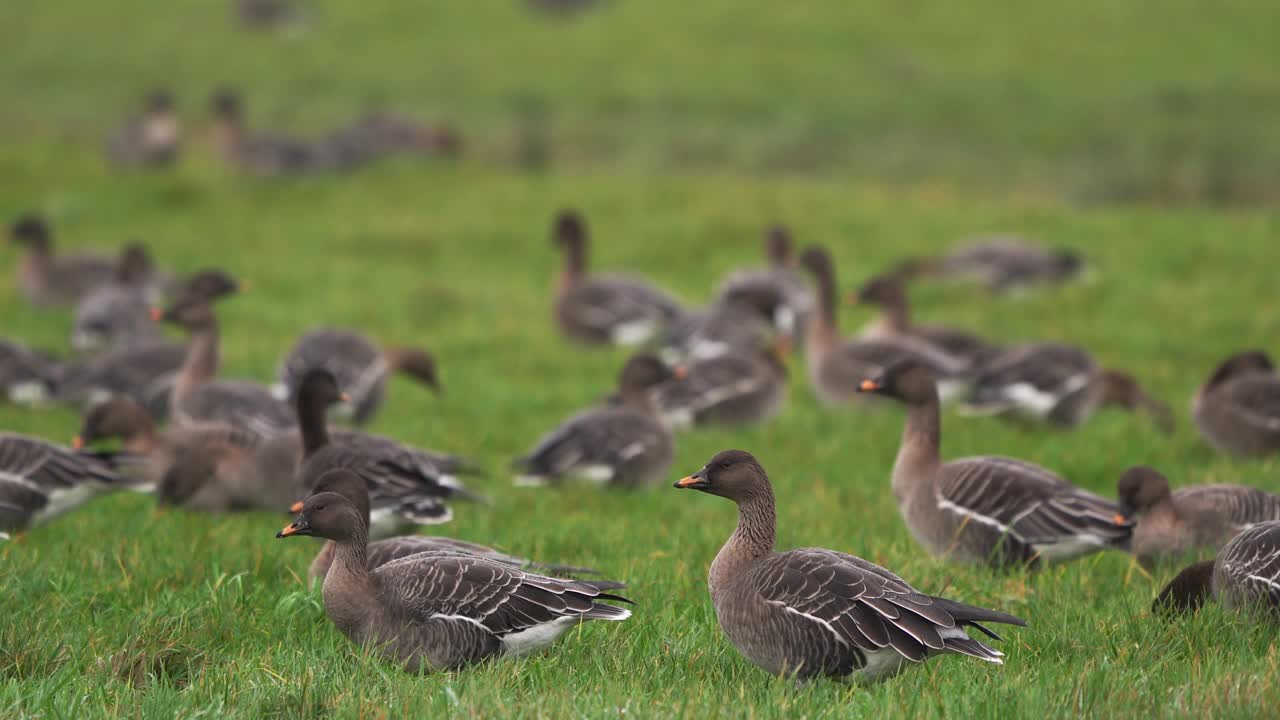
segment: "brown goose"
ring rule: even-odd
[[[636,345],[649,341],[681,313],[680,305],[667,294],[640,280],[616,275],[589,275],[587,269],[588,242],[585,222],[577,212],[565,211],[556,218],[554,239],[564,252],[564,266],[560,273],[555,308],[555,316],[562,333],[570,339],[590,344]]]
[[[542,439],[529,454],[513,462],[522,473],[515,479],[518,485],[538,486],[559,482],[568,477],[579,477],[601,485],[632,488],[650,485],[659,480],[669,467],[673,456],[673,440],[670,432],[657,416],[649,390],[673,378],[673,373],[653,355],[637,355],[629,360],[620,373],[617,404],[606,407],[587,410],[571,417]]]
[[[924,343],[890,339],[842,341],[836,315],[836,278],[833,260],[824,248],[810,247],[802,254],[801,265],[814,276],[817,288],[817,308],[806,327],[806,358],[811,383],[820,401],[826,405],[841,405],[857,399],[859,382],[890,365],[910,359],[929,366],[937,377],[944,379],[943,395],[949,396],[959,392],[962,386],[961,377],[966,368],[954,359]]]
[[[740,512],[737,527],[711,564],[708,585],[719,623],[735,647],[749,660],[771,674],[802,678],[828,677],[869,682],[889,678],[913,662],[918,663],[935,654],[956,653],[1001,665],[1003,654],[968,635],[965,628],[976,628],[995,640],[1000,638],[980,623],[997,622],[1022,626],[1026,623],[1014,616],[919,593],[901,578],[886,569],[855,556],[819,548],[774,552],[776,516],[773,492],[766,473],[751,454],[737,449],[718,453],[701,470],[674,483],[676,488],[693,489],[734,500]]]
[[[155,90],[147,97],[145,110],[139,115],[128,120],[107,139],[105,150],[108,163],[118,167],[165,167],[171,165],[178,156],[181,140],[181,129],[172,96],[167,90]]]
[[[28,301],[39,306],[72,305],[94,288],[111,282],[116,273],[116,261],[109,257],[91,254],[67,254],[55,256],[54,252],[52,234],[45,219],[37,215],[24,215],[10,226],[11,241],[26,248],[25,256],[18,266],[18,283]]]
[[[444,155],[451,156],[459,154],[462,148],[462,138],[456,130],[444,124],[428,125],[407,116],[387,110],[383,109],[366,112],[351,125],[335,133],[335,141],[348,144],[374,158],[379,158],[402,153],[424,156]]]
[[[367,566],[371,570],[403,557],[423,552],[441,553],[479,557],[512,566],[560,575],[599,574],[595,570],[570,566],[541,564],[525,558],[509,555],[482,545],[440,536],[406,535],[370,542],[367,551]],[[334,493],[342,496],[354,504],[367,524],[370,515],[369,498],[363,479],[353,473],[332,472],[326,474],[311,490],[311,494]],[[327,541],[310,566],[308,576],[312,579],[323,579],[333,562],[337,547],[335,541]],[[607,581],[590,581],[600,589],[619,589],[623,584]],[[305,502],[299,501],[290,510],[295,513],[301,513]]]
[[[970,398],[966,400],[965,411],[974,414],[1011,415],[1064,427],[1077,427],[1103,407],[1117,407],[1149,415],[1163,432],[1172,432],[1175,419],[1168,407],[1145,392],[1134,377],[1126,372],[1102,368],[1087,352],[1076,346],[1052,343],[1040,343],[1013,347],[992,358],[973,380]]]
[[[999,347],[972,333],[942,326],[916,324],[912,320],[907,293],[901,280],[893,275],[887,274],[872,278],[850,297],[851,301],[858,304],[873,305],[881,309],[881,316],[861,333],[863,338],[905,338],[921,341],[953,358],[968,371],[977,370],[1000,352]]]
[[[1214,559],[1193,564],[1182,571],[1158,596],[1153,606],[1153,611],[1193,611],[1211,597],[1230,610],[1255,614],[1275,620],[1280,617],[1280,522],[1269,521],[1253,525],[1243,530],[1222,548]]]
[[[773,308],[772,319],[775,332],[798,339],[805,320],[814,307],[814,295],[798,271],[791,235],[788,229],[781,225],[774,225],[767,230],[765,236],[765,253],[770,265],[764,269],[739,270],[727,277],[716,292],[717,301],[730,304],[745,301],[748,305]]]
[[[128,485],[112,467],[111,454],[82,452],[55,445],[33,437],[10,433],[0,433],[0,540],[9,539],[10,535],[44,523],[79,506],[95,496]]]
[[[123,347],[153,342],[162,338],[159,328],[151,316],[151,304],[159,289],[150,283],[154,274],[151,260],[147,251],[141,244],[133,243],[122,249],[114,281],[100,286],[89,292],[77,303],[70,341],[71,346],[78,351],[89,352],[108,347]]]
[[[531,573],[508,564],[474,556],[419,552],[369,570],[368,531],[358,506],[337,492],[310,495],[297,518],[276,536],[312,535],[336,542],[334,559],[323,583],[325,612],[344,635],[357,645],[378,648],[382,657],[411,671],[454,670],[500,655],[521,655],[541,650],[575,625],[590,619],[621,621],[630,616],[629,610],[605,604],[603,600],[630,602],[619,596],[605,593],[589,582],[557,579]]]
[[[252,132],[246,125],[242,103],[238,94],[229,90],[222,90],[215,95],[212,102],[215,138],[219,151],[228,163],[251,174],[266,176],[290,175],[351,170],[369,160],[366,153],[343,142],[333,142],[320,139],[305,139],[280,133]]]
[[[341,414],[359,424],[367,423],[380,407],[384,397],[386,381],[391,373],[401,373],[424,384],[437,393],[441,388],[434,358],[427,350],[411,347],[379,347],[366,337],[354,331],[335,329],[315,329],[304,334],[281,362],[272,392],[275,397],[292,402],[301,379],[308,370],[322,368],[331,371],[350,400],[337,406]]]
[[[7,401],[16,405],[35,407],[42,406],[54,398],[61,370],[58,362],[54,359],[28,347],[19,341],[0,338],[0,390]]]
[[[1122,516],[1120,505],[1074,486],[1044,468],[1014,459],[992,456],[964,458],[943,463],[940,458],[940,417],[938,396],[932,371],[924,366],[906,361],[862,382],[861,391],[885,395],[902,401],[907,407],[907,420],[892,475],[892,489],[907,527],[915,539],[932,554],[964,562],[1002,567],[1064,561],[1109,548],[1125,549],[1133,530],[1133,521]]]
[[[1253,350],[1238,353],[1226,359],[1195,394],[1192,405],[1192,413],[1197,428],[1204,439],[1219,451],[1242,457],[1254,457],[1280,452],[1280,379],[1269,357],[1263,351]]]
[[[653,388],[651,392],[652,401],[666,424],[678,430],[701,425],[739,426],[764,422],[778,413],[786,402],[786,366],[775,347],[767,346],[753,351],[737,351],[682,366],[672,379]]]
[[[1130,552],[1146,565],[1169,559],[1179,559],[1194,551],[1216,550],[1245,528],[1263,521],[1280,521],[1280,497],[1256,488],[1236,485],[1208,485],[1184,487],[1171,491],[1167,478],[1151,467],[1137,466],[1127,470],[1118,480],[1118,493],[1124,516],[1136,519],[1137,523],[1130,545]]]
[[[984,285],[991,291],[1002,292],[1038,285],[1060,283],[1078,276],[1085,267],[1083,257],[1071,250],[1051,250],[1029,244],[1017,237],[992,237],[979,239],[942,256],[915,258],[903,262],[895,272],[900,277],[907,279],[927,277],[968,280]]]
[[[706,308],[683,313],[668,324],[662,334],[661,357],[670,364],[709,359],[736,352],[742,352],[773,344],[775,338],[788,337],[777,333],[772,322],[777,308],[772,304],[779,298],[763,294],[749,295],[745,294],[715,301]]]

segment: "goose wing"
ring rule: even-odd
[[[622,465],[661,446],[668,441],[660,425],[647,416],[624,407],[609,407],[585,411],[571,418],[542,439],[528,455],[517,460],[515,465],[525,471],[530,482],[561,478],[568,475],[579,475],[601,482],[612,480]]]
[[[1176,505],[1202,511],[1208,511],[1218,516],[1228,518],[1238,531],[1257,523],[1269,521],[1280,521],[1280,496],[1253,487],[1234,485],[1207,485],[1182,488],[1174,491],[1173,496]]]
[[[181,412],[183,423],[216,422],[242,426],[265,436],[296,426],[296,415],[287,404],[273,397],[267,388],[254,382],[234,380],[214,380],[192,389],[182,401]]]
[[[1027,386],[1040,393],[1061,396],[1080,388],[1089,382],[1098,372],[1098,366],[1089,354],[1078,347],[1056,344],[1036,344],[1012,348],[993,359],[975,381],[975,393],[1003,394],[1009,388],[1015,386]]]
[[[1246,595],[1266,599],[1271,606],[1280,608],[1280,522],[1262,522],[1246,529],[1233,538],[1220,552],[1216,560],[1214,585],[1218,585],[1218,575],[1241,588]]]

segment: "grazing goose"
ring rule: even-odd
[[[1273,620],[1280,619],[1280,522],[1269,521],[1253,525],[1241,531],[1220,550],[1215,559],[1196,563],[1183,570],[1160,594],[1153,605],[1153,611],[1190,611],[1198,609],[1210,596],[1231,611],[1250,613]]]
[[[178,155],[181,141],[181,129],[172,96],[167,90],[156,90],[147,97],[145,110],[139,115],[128,120],[108,138],[105,148],[108,163],[118,167],[166,167],[173,164]]]
[[[1103,407],[1117,407],[1149,415],[1163,432],[1171,432],[1174,425],[1173,414],[1166,405],[1147,394],[1133,376],[1123,371],[1104,369],[1084,350],[1075,346],[1051,343],[1039,343],[1013,347],[992,358],[973,380],[971,394],[964,409],[971,414],[1012,415],[1063,427],[1077,427]]]
[[[438,393],[441,389],[433,356],[423,349],[411,347],[394,347],[380,348],[364,336],[354,331],[335,329],[317,329],[308,332],[300,338],[281,363],[277,374],[278,380],[271,390],[276,398],[290,401],[294,399],[300,380],[309,369],[322,368],[332,372],[350,400],[337,406],[341,414],[359,424],[366,424],[382,404],[387,379],[391,373],[398,372],[421,382]]]
[[[564,265],[560,273],[555,308],[555,317],[563,334],[570,339],[590,344],[636,345],[649,341],[681,313],[680,305],[667,294],[642,281],[624,276],[588,274],[588,239],[584,220],[577,212],[564,211],[556,219],[554,233],[556,242],[564,251]]]
[[[267,387],[253,381],[218,379],[219,357],[218,325],[211,301],[205,298],[187,298],[165,310],[159,319],[178,326],[190,333],[183,365],[174,380],[170,397],[169,418],[178,425],[213,422],[245,427],[264,436],[295,426],[295,416],[288,404],[274,398]]]
[[[1122,515],[1138,521],[1130,543],[1130,552],[1146,565],[1169,559],[1180,559],[1189,553],[1204,550],[1216,550],[1245,528],[1263,521],[1280,521],[1280,496],[1252,487],[1220,484],[1184,487],[1171,491],[1167,478],[1151,467],[1137,466],[1127,470],[1118,480],[1118,496],[1122,505]]]
[[[14,340],[0,338],[0,388],[8,402],[18,405],[37,407],[44,405],[54,397],[61,371],[57,361]]]
[[[772,321],[776,332],[785,336],[800,337],[805,319],[814,306],[814,295],[796,268],[796,259],[790,232],[783,225],[774,225],[767,230],[765,237],[765,252],[770,265],[764,269],[739,270],[733,273],[721,284],[716,294],[717,302],[730,303],[745,301],[755,306],[773,308]]]
[[[736,351],[683,366],[672,379],[653,388],[650,395],[660,415],[669,426],[680,429],[703,425],[741,426],[763,422],[777,414],[785,403],[787,393],[785,364],[774,346],[765,346],[752,351]]]
[[[942,326],[917,324],[912,321],[907,292],[901,280],[893,275],[887,274],[878,276],[868,281],[851,296],[851,301],[858,304],[873,305],[881,309],[881,316],[861,333],[863,338],[907,338],[922,341],[953,358],[969,371],[979,368],[999,353],[999,348],[986,340],[972,333]]]
[[[806,326],[806,358],[811,383],[820,401],[829,406],[846,404],[858,398],[858,385],[864,378],[875,374],[887,366],[910,359],[927,365],[944,381],[943,394],[949,396],[960,391],[960,375],[966,369],[954,359],[922,342],[886,339],[843,341],[840,336],[836,313],[836,279],[833,261],[825,248],[810,247],[802,254],[801,265],[814,276],[817,288],[817,310]]]
[[[317,172],[350,170],[369,159],[363,152],[336,138],[325,140],[304,139],[277,133],[252,132],[246,127],[241,100],[235,92],[224,90],[216,94],[212,102],[216,141],[220,151],[227,163],[252,174],[266,176],[292,175]]]
[[[571,417],[542,439],[528,455],[515,461],[514,466],[522,472],[516,479],[517,485],[538,486],[559,482],[568,477],[579,477],[600,485],[634,488],[650,485],[659,480],[669,467],[673,456],[673,440],[670,432],[657,416],[649,390],[675,376],[658,358],[651,355],[637,355],[629,360],[620,374],[616,405],[583,411]]]
[[[889,678],[913,662],[918,663],[935,654],[956,653],[1001,665],[1003,654],[968,635],[966,628],[972,627],[995,639],[1000,638],[980,623],[995,622],[1022,626],[1026,623],[1014,616],[919,593],[900,577],[886,569],[855,556],[816,547],[775,553],[776,524],[774,495],[767,474],[750,452],[728,449],[717,454],[701,470],[674,483],[677,489],[693,489],[730,499],[738,505],[738,525],[710,566],[708,585],[719,623],[731,642],[747,659],[771,674],[807,679],[823,677],[871,682]]]
[[[81,452],[52,444],[40,439],[12,433],[0,433],[0,539],[8,539],[10,535],[41,524],[86,502],[94,496],[127,485],[110,464],[110,455]]]
[[[708,308],[683,313],[667,325],[662,335],[662,348],[659,355],[670,364],[717,357],[731,353],[749,350],[773,343],[775,337],[790,337],[775,333],[773,322],[776,306],[769,304],[777,300],[776,296],[758,294],[735,296],[715,301]]]
[[[374,158],[383,157],[399,153],[433,156],[438,155],[454,156],[460,153],[463,141],[457,131],[446,125],[426,125],[406,116],[385,110],[377,110],[363,114],[354,124],[337,132],[338,141],[347,143]]]
[[[500,655],[521,655],[541,650],[575,625],[590,619],[621,621],[630,616],[629,610],[604,604],[601,600],[630,601],[604,592],[589,582],[557,579],[531,573],[508,564],[475,556],[420,552],[369,570],[368,531],[358,505],[340,494],[330,492],[309,496],[295,520],[276,536],[312,535],[336,542],[333,561],[323,583],[325,612],[343,634],[360,647],[376,647],[384,659],[404,666],[409,671],[454,670]],[[349,474],[346,470],[331,470],[312,484],[334,473]],[[358,481],[351,486],[360,493]]]
[[[113,282],[99,286],[87,294],[77,303],[69,344],[76,350],[86,352],[94,351],[107,347],[122,347],[152,342],[162,338],[159,328],[151,316],[152,301],[159,289],[150,284],[154,274],[151,259],[142,244],[133,243],[123,248],[118,263],[116,276]]]
[[[54,255],[52,234],[45,219],[36,215],[24,215],[12,224],[10,229],[11,241],[26,248],[25,256],[18,266],[18,283],[28,301],[39,306],[72,305],[96,287],[111,282],[116,273],[116,261],[109,257],[90,254]]]
[[[941,427],[938,396],[932,370],[916,363],[906,361],[862,382],[859,390],[896,398],[907,406],[907,418],[892,476],[892,489],[909,532],[934,556],[946,556],[958,561],[1002,567],[1064,561],[1109,548],[1125,549],[1134,529],[1132,520],[1122,516],[1120,505],[1075,487],[1046,469],[1019,460],[993,456],[981,456],[942,462],[939,455]]]
[[[403,557],[423,552],[441,553],[479,557],[512,566],[560,575],[567,574],[599,574],[595,570],[570,566],[540,564],[528,559],[506,554],[486,546],[446,537],[415,535],[406,535],[370,542],[367,552],[367,566],[371,570]],[[331,472],[324,475],[311,490],[311,494],[335,493],[344,497],[356,506],[368,526],[370,513],[369,499],[364,480],[354,473]],[[326,542],[311,564],[308,575],[312,579],[324,579],[334,559],[338,544],[331,540]],[[624,585],[608,581],[590,581],[600,589],[618,589]],[[291,506],[291,512],[300,513],[304,505],[302,500]]]
[[[1060,283],[1078,276],[1085,266],[1080,254],[1070,250],[1051,250],[1031,245],[1015,237],[995,237],[979,240],[939,257],[913,258],[902,263],[894,273],[905,279],[933,277],[974,281],[994,292],[1003,292],[1038,285]]]
[[[1240,457],[1255,457],[1280,452],[1280,379],[1269,357],[1263,351],[1253,350],[1235,354],[1224,361],[1193,397],[1192,412],[1197,429],[1207,442],[1220,451]]]

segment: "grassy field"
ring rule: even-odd
[[[1019,614],[1030,627],[1008,631],[1004,668],[947,657],[875,688],[774,681],[740,658],[718,630],[705,586],[706,567],[735,522],[729,502],[661,487],[642,494],[512,489],[506,464],[561,418],[604,394],[626,353],[566,346],[549,323],[550,287],[557,260],[546,231],[556,208],[581,207],[595,232],[594,265],[645,273],[693,304],[729,269],[759,262],[759,232],[768,221],[788,221],[800,241],[829,244],[846,288],[905,255],[944,247],[965,234],[1006,229],[1082,250],[1096,267],[1089,282],[1010,300],[955,286],[918,289],[917,314],[1010,340],[1063,339],[1089,346],[1104,362],[1132,370],[1181,415],[1170,438],[1140,419],[1106,412],[1073,434],[945,415],[944,455],[999,453],[1033,460],[1107,495],[1126,466],[1146,462],[1180,483],[1242,482],[1280,492],[1280,462],[1234,462],[1214,455],[1191,429],[1186,409],[1192,390],[1223,355],[1250,345],[1276,350],[1280,313],[1274,299],[1280,231],[1275,211],[1251,204],[1277,197],[1280,150],[1273,28],[1280,11],[1253,3],[1168,3],[1154,16],[1133,0],[1052,9],[918,3],[909,18],[868,3],[612,2],[566,23],[529,16],[519,3],[315,3],[307,32],[282,38],[237,32],[223,2],[13,2],[1,27],[0,218],[38,207],[51,215],[64,247],[111,247],[141,236],[164,264],[186,270],[217,262],[252,281],[253,291],[221,306],[226,375],[267,379],[294,336],[319,323],[357,327],[386,342],[423,342],[438,354],[446,391],[440,398],[400,379],[372,430],[432,448],[472,455],[491,471],[473,484],[496,499],[491,507],[461,505],[441,532],[551,561],[595,566],[631,584],[637,612],[628,623],[587,625],[541,656],[450,674],[414,677],[361,655],[333,628],[303,577],[315,545],[272,539],[286,516],[158,514],[147,497],[115,495],[0,547],[0,716],[481,717],[983,717],[1253,717],[1280,701],[1280,650],[1274,628],[1250,628],[1214,608],[1178,624],[1149,616],[1148,603],[1170,573],[1150,577],[1121,555],[1103,555],[1027,577],[952,566],[927,559],[905,533],[887,486],[903,415],[820,410],[795,359],[788,409],[764,428],[681,435],[672,481],[727,446],[751,449],[771,472],[779,498],[780,547],[823,546],[855,553],[896,570],[920,589]],[[377,100],[457,120],[467,134],[468,152],[458,162],[391,162],[351,176],[278,181],[244,179],[223,168],[199,142],[172,173],[118,176],[102,168],[97,142],[125,106],[153,84],[173,85],[195,130],[207,91],[227,81],[244,86],[255,120],[318,130]],[[0,330],[45,348],[64,348],[69,317],[27,307],[7,271],[0,275]],[[72,411],[0,408],[0,428],[67,441],[79,426]],[[871,316],[848,307],[841,321],[850,332]],[[13,268],[18,254],[4,246],[0,268]]]

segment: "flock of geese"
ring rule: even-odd
[[[991,455],[945,460],[940,454],[942,402],[959,402],[967,414],[1002,415],[1071,428],[1109,405],[1144,414],[1160,431],[1171,428],[1175,415],[1129,373],[1105,367],[1083,348],[1057,343],[1000,344],[964,330],[916,323],[907,300],[911,284],[942,278],[979,282],[995,293],[1069,280],[1085,269],[1079,256],[1001,237],[975,242],[938,257],[908,259],[858,288],[848,301],[879,307],[880,317],[853,339],[839,333],[836,262],[821,246],[797,254],[785,227],[765,232],[766,266],[730,274],[704,308],[692,309],[642,278],[593,272],[586,221],[574,211],[555,217],[552,236],[562,255],[552,317],[564,337],[579,344],[640,346],[622,368],[613,391],[552,429],[513,463],[520,485],[558,485],[572,479],[606,488],[651,488],[668,476],[678,431],[711,424],[736,426],[766,422],[787,403],[787,352],[801,347],[810,384],[822,406],[862,409],[893,402],[905,407],[905,427],[889,483],[909,533],[930,555],[961,563],[1030,570],[1105,550],[1129,552],[1147,566],[1217,552],[1182,572],[1155,600],[1160,609],[1191,609],[1211,598],[1256,617],[1280,609],[1280,497],[1249,486],[1219,485],[1172,488],[1156,469],[1138,466],[1119,477],[1116,501],[1082,490],[1052,471],[1022,460]],[[144,247],[130,244],[115,257],[58,253],[47,220],[31,214],[12,223],[10,236],[22,249],[18,286],[32,304],[75,308],[70,345],[82,354],[64,362],[12,340],[0,341],[0,381],[10,402],[35,405],[56,401],[85,409],[72,448],[20,434],[0,434],[0,532],[22,533],[104,492],[120,488],[153,491],[160,502],[211,513],[260,508],[297,514],[277,537],[314,536],[325,540],[308,573],[322,583],[325,612],[345,636],[412,670],[460,668],[493,656],[534,652],[585,620],[623,621],[632,614],[621,585],[587,568],[547,564],[455,539],[404,533],[449,519],[451,500],[479,498],[460,480],[477,467],[468,459],[359,430],[383,404],[388,374],[402,373],[438,391],[435,358],[421,347],[382,347],[355,331],[325,327],[309,331],[283,356],[274,385],[220,375],[218,305],[246,288],[219,268],[177,277],[156,269]],[[736,502],[739,523],[709,568],[710,595],[722,630],[745,657],[768,672],[805,678],[882,679],[936,654],[953,653],[1000,664],[990,624],[1024,625],[1012,615],[922,593],[891,571],[852,555],[821,548],[777,552],[775,499],[766,471],[749,452],[727,449],[675,484]],[[1204,440],[1222,452],[1245,457],[1280,453],[1280,378],[1265,353],[1245,350],[1223,360],[1194,395],[1192,417]],[[285,146],[240,137],[244,155],[293,162]],[[183,331],[186,342],[170,341],[158,328],[167,323]],[[236,104],[224,97],[218,112],[233,118]],[[174,137],[177,132],[141,131],[139,137]]]

